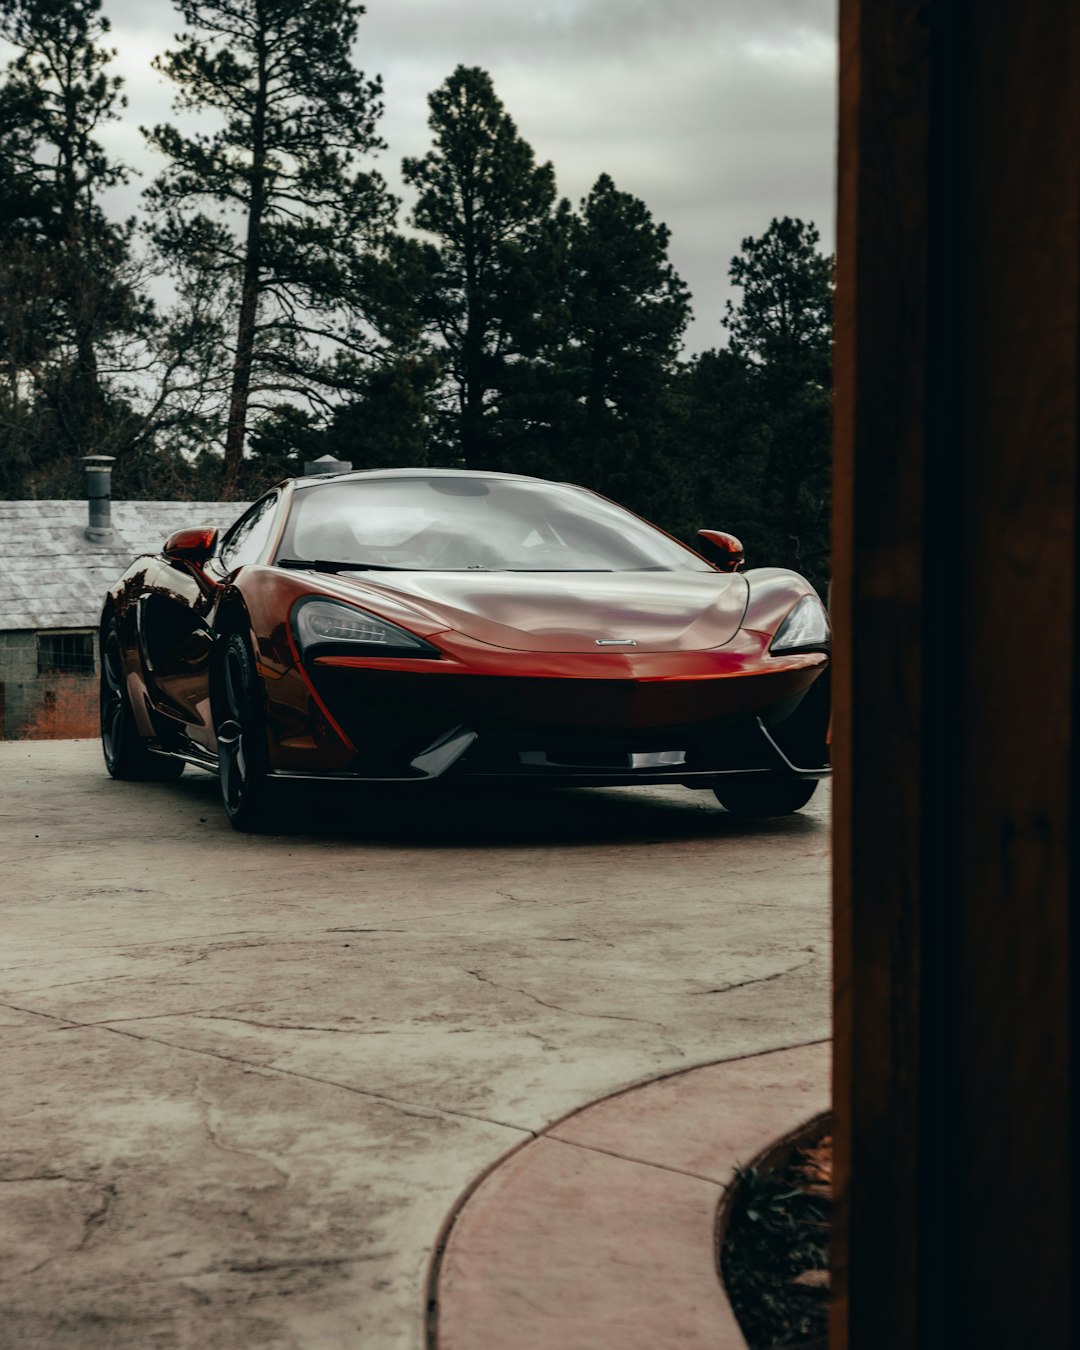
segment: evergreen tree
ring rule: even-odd
[[[439,242],[424,307],[428,328],[443,357],[452,442],[463,465],[497,467],[503,456],[500,422],[505,413],[500,405],[515,364],[523,355],[524,332],[540,300],[544,284],[538,269],[555,192],[552,165],[539,165],[495,92],[491,78],[483,69],[460,66],[429,99],[433,148],[422,158],[403,161],[404,180],[420,191],[411,222]]]
[[[564,202],[558,218],[563,232],[561,304],[553,314],[545,377],[550,394],[549,455],[552,471],[590,486],[666,523],[679,513],[680,477],[664,446],[672,444],[668,426],[674,414],[669,391],[680,344],[690,314],[689,293],[668,259],[669,230],[654,220],[642,200],[619,190],[605,173],[573,214]]]
[[[77,457],[93,451],[118,451],[129,438],[131,415],[121,380],[124,341],[147,331],[151,317],[130,248],[132,225],[109,221],[100,205],[100,193],[126,179],[126,168],[108,158],[97,137],[103,123],[116,119],[124,103],[120,78],[107,73],[114,53],[101,45],[110,28],[97,0],[0,0],[0,35],[17,50],[0,87],[0,276],[0,343],[7,361],[4,418],[9,487],[24,491],[66,491],[79,481]]]
[[[44,370],[58,343],[54,315],[55,281],[49,264],[41,250],[28,240],[7,238],[0,249],[0,496],[7,498],[36,495],[36,484],[57,459],[54,446],[47,451],[42,441],[43,421],[39,392]]]
[[[814,223],[786,217],[772,221],[762,237],[743,239],[741,253],[732,259],[728,273],[733,283],[744,291],[739,305],[727,301],[725,326],[730,331],[730,349],[760,367],[782,367],[828,386],[831,333],[833,259],[819,252],[820,234]]]
[[[745,239],[728,272],[733,282],[743,290],[739,305],[728,302],[725,324],[731,334],[730,351],[746,364],[760,447],[761,478],[760,516],[770,526],[769,561],[801,570],[821,588],[827,580],[830,492],[832,259],[818,252],[819,234],[814,224],[787,217],[772,222],[762,237]]]
[[[677,479],[671,462],[662,451],[666,421],[669,416],[668,387],[690,312],[689,293],[666,256],[670,235],[666,225],[654,223],[643,201],[616,189],[608,175],[601,175],[572,224],[569,254],[570,282],[568,304],[571,336],[584,360],[587,451],[598,486],[652,516],[667,519],[677,508]]]
[[[355,393],[335,407],[329,420],[318,418],[301,408],[284,404],[260,421],[250,436],[250,453],[243,463],[240,479],[243,497],[252,498],[281,479],[303,473],[305,463],[327,455],[352,464],[355,469],[418,466],[430,462],[430,392],[439,372],[438,364],[431,358],[406,357],[370,367],[361,377]]]
[[[357,397],[337,407],[321,440],[318,453],[349,461],[356,469],[417,466],[437,462],[432,395],[441,368],[433,357],[421,358],[410,355],[372,368],[364,378]]]
[[[175,48],[155,64],[179,86],[178,110],[217,114],[223,123],[216,131],[187,135],[167,124],[145,134],[171,163],[148,192],[158,246],[173,263],[211,277],[235,304],[235,328],[230,350],[222,489],[226,499],[238,496],[248,416],[299,397],[325,407],[323,389],[337,383],[330,353],[346,350],[363,361],[377,348],[376,334],[355,321],[357,279],[365,277],[364,251],[377,246],[393,218],[394,203],[377,173],[358,168],[358,160],[383,147],[375,129],[381,110],[379,79],[366,79],[349,61],[363,7],[350,0],[176,0],[186,26]]]
[[[763,446],[759,419],[746,361],[727,349],[704,351],[682,364],[674,376],[669,395],[674,414],[667,429],[670,461],[675,466],[682,489],[682,511],[665,525],[693,545],[697,529],[712,528],[733,532],[744,544],[752,566],[770,560],[774,533],[762,519],[762,486]]]

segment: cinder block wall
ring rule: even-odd
[[[95,674],[62,677],[54,673],[38,674],[37,633],[32,630],[0,632],[0,739],[18,739],[23,735],[27,726],[49,694],[55,696],[67,681],[81,690],[90,691],[96,689],[100,660],[96,632],[93,637]]]

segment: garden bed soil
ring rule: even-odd
[[[773,1350],[777,1347],[796,1347],[800,1350],[825,1350],[827,1344],[829,1287],[828,1250],[831,1216],[832,1157],[830,1126],[828,1119],[817,1122],[776,1167],[739,1169],[721,1247],[721,1273],[726,1290],[750,1350]]]

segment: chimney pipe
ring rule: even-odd
[[[115,457],[104,455],[90,455],[83,458],[87,480],[87,492],[89,512],[88,524],[84,532],[86,538],[95,543],[112,543],[113,535],[111,523],[111,472]]]
[[[352,462],[337,459],[328,453],[312,461],[306,461],[304,465],[304,476],[345,473],[351,471],[353,467]]]

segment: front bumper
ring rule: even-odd
[[[343,753],[306,764],[295,754],[279,757],[274,776],[355,782],[471,779],[510,780],[602,786],[673,783],[704,787],[732,773],[816,778],[828,775],[827,731],[829,716],[827,660],[823,653],[743,662],[740,670],[725,652],[726,663],[704,653],[679,668],[650,656],[618,671],[590,662],[592,678],[575,675],[572,662],[559,672],[536,674],[534,667],[482,675],[442,661],[364,661],[354,657],[320,656],[309,662],[305,674]]]

